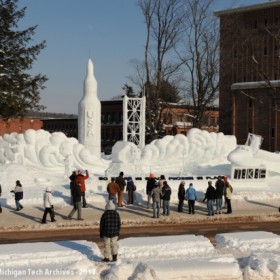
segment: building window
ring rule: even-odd
[[[253,102],[251,98],[249,100],[249,108],[252,108],[253,106]]]
[[[119,112],[119,123],[122,123],[123,121],[123,112]]]
[[[256,19],[254,22],[254,29],[258,29],[257,28],[258,23]]]
[[[249,128],[249,133],[252,133],[252,128]]]
[[[275,19],[275,24],[278,25],[279,20],[277,16]]]
[[[275,108],[275,100],[276,99],[272,98],[271,103],[271,107],[274,108]]]
[[[123,134],[121,130],[120,130],[118,134],[118,140],[123,140]]]
[[[275,129],[273,127],[271,130],[271,137],[274,138],[275,136]]]
[[[116,123],[115,118],[115,114],[113,111],[111,114],[111,123]]]
[[[266,18],[264,21],[264,25],[267,26],[268,22],[268,20]]]
[[[264,55],[267,55],[267,47],[264,47]]]
[[[101,116],[101,123],[105,124],[104,123],[104,118],[105,120],[104,113],[102,113]]]

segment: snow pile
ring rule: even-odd
[[[84,241],[61,241],[57,242],[44,243],[42,242],[36,243],[29,243],[5,245],[1,245],[0,266],[0,275],[1,279],[10,279],[12,278],[27,279],[83,279],[81,275],[96,275],[98,262],[101,258],[100,250],[95,243]]]
[[[258,231],[254,232],[241,232],[222,234],[216,234],[216,248],[222,251],[230,252],[239,257],[241,267],[244,267],[244,279],[248,280],[267,279],[280,279],[280,236],[269,232]]]
[[[119,253],[122,258],[131,259],[136,259],[141,258],[150,259],[175,258],[182,256],[195,257],[200,256],[200,257],[204,256],[215,255],[215,250],[209,239],[202,236],[188,235],[182,235],[180,236],[160,236],[145,238],[130,238],[119,241]]]
[[[38,279],[42,280],[57,279],[71,279],[90,280],[104,279],[123,280],[127,279],[134,280],[147,280],[192,279],[209,280],[214,279],[233,280],[280,279],[280,271],[279,236],[269,232],[258,231],[260,232],[239,232],[216,235],[216,249],[205,236],[187,235],[130,238],[119,240],[119,248],[118,261],[113,263],[106,263],[100,262],[103,256],[96,244],[91,242],[74,240],[53,242],[26,243],[6,245],[0,245],[0,279],[7,279],[16,278],[21,279]]]

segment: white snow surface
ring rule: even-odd
[[[43,130],[29,130],[22,134],[13,133],[0,138],[0,183],[2,187],[1,204],[14,207],[14,199],[10,191],[15,185],[15,180],[20,180],[24,190],[23,206],[37,207],[43,205],[43,196],[46,186],[52,186],[55,208],[63,207],[69,204],[69,175],[74,169],[89,170],[90,177],[86,182],[88,203],[105,203],[108,196],[106,191],[107,181],[102,177],[124,171],[125,176],[133,176],[137,187],[135,203],[139,205],[146,205],[146,178],[151,171],[158,176],[164,174],[172,190],[171,203],[177,202],[177,192],[180,181],[186,180],[186,188],[191,181],[197,190],[200,201],[203,197],[209,180],[215,181],[217,175],[231,176],[231,162],[227,159],[230,153],[238,154],[240,149],[236,144],[235,137],[203,132],[195,129],[187,136],[179,135],[157,140],[146,146],[142,153],[131,143],[117,143],[111,157],[99,159],[93,156],[75,138],[68,138],[62,133],[49,133]],[[104,279],[109,280],[127,279],[131,280],[200,279],[253,279],[280,279],[280,237],[270,232],[249,232],[221,233],[216,236],[215,246],[204,236],[190,235],[123,239],[119,241],[119,256],[117,262],[108,264],[100,262],[102,255],[97,245],[92,242],[75,240],[43,243],[25,243],[9,245],[0,245],[0,279]],[[234,189],[234,201],[275,202],[280,200],[280,166],[279,155],[254,149],[252,160],[259,159],[268,167],[273,166],[266,180],[258,181],[234,181],[229,177]],[[234,165],[247,161],[247,154],[239,157],[234,157]]]

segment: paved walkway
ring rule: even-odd
[[[233,212],[231,215],[219,214],[212,217],[207,217],[206,207],[206,203],[196,202],[196,213],[192,215],[187,214],[187,205],[185,205],[183,213],[177,213],[177,204],[171,204],[171,211],[170,216],[162,216],[158,219],[153,219],[153,210],[140,205],[127,205],[118,209],[122,220],[123,226],[141,226],[153,224],[201,223],[199,222],[210,223],[240,222],[261,221],[280,221],[280,213],[278,212],[279,202],[274,200],[268,201],[232,201]],[[82,213],[83,221],[78,221],[76,213],[74,214],[73,218],[70,222],[67,217],[72,208],[70,205],[59,209],[55,208],[56,216],[56,222],[52,224],[49,220],[46,224],[41,224],[42,215],[44,210],[43,207],[26,207],[17,213],[13,208],[3,208],[3,211],[0,215],[0,231],[19,230],[42,230],[53,229],[82,228],[87,227],[94,228],[99,226],[99,221],[101,216],[104,211],[105,204],[93,204],[86,208],[82,208]]]

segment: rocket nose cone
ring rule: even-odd
[[[93,70],[93,64],[91,60],[91,59],[88,60],[87,69],[87,76],[93,76],[94,75]]]

